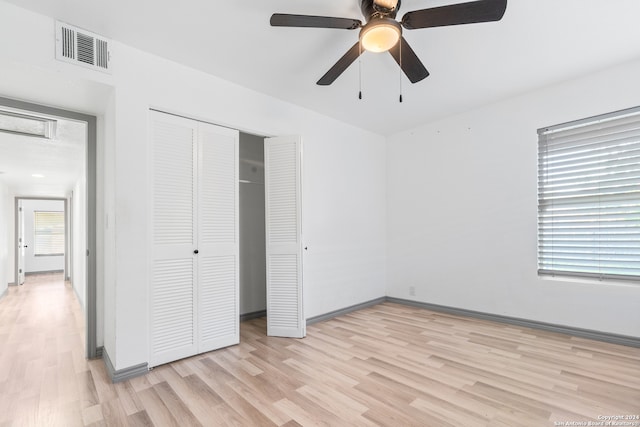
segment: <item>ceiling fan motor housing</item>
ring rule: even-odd
[[[368,21],[374,18],[379,17],[395,18],[401,4],[401,0],[398,0],[394,8],[390,9],[387,8],[378,4],[373,0],[361,0],[360,4],[361,6],[361,10],[366,20]]]

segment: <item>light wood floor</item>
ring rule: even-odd
[[[415,308],[386,303],[308,327],[308,337],[301,340],[266,337],[263,318],[242,324],[242,344],[159,367],[143,377],[115,385],[108,381],[102,361],[84,360],[83,329],[79,306],[69,285],[62,282],[60,276],[33,276],[23,287],[11,287],[8,294],[0,303],[0,426],[80,426],[84,425],[183,426],[201,425],[274,426],[320,425],[341,426],[552,426],[556,422],[596,422],[599,416],[640,415],[640,350],[535,330],[435,313]]]

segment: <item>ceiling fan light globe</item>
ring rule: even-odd
[[[398,25],[394,25],[391,23],[381,22],[370,26],[366,26],[361,32],[360,36],[360,40],[363,48],[368,51],[378,53],[387,51],[396,45],[399,40],[401,35],[401,31]]]

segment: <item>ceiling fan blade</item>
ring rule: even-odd
[[[475,1],[419,10],[409,12],[404,15],[401,22],[403,27],[407,29],[416,29],[436,27],[484,22],[499,21],[503,16],[505,12],[507,4],[507,0],[480,0]]]
[[[429,73],[403,36],[398,44],[389,50],[389,52],[400,66],[405,74],[412,83],[415,83],[422,80],[427,77]]]
[[[282,14],[275,13],[271,17],[270,22],[271,26],[296,27],[330,28],[341,29],[356,29],[361,27],[362,23],[360,20],[347,18],[340,18],[321,16],[302,15]]]
[[[361,51],[358,40],[355,45],[346,52],[336,63],[332,68],[328,70],[326,74],[320,78],[317,83],[319,85],[329,85],[335,81],[361,54]]]

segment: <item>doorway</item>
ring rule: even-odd
[[[101,356],[97,345],[96,274],[96,163],[97,141],[97,117],[80,113],[7,98],[0,97],[0,109],[12,112],[19,110],[27,115],[46,119],[54,123],[59,119],[83,124],[84,145],[82,159],[83,172],[79,180],[85,191],[80,194],[74,190],[77,210],[86,219],[84,223],[80,223],[79,233],[75,237],[83,242],[86,249],[77,258],[83,280],[82,288],[84,295],[84,311],[86,327],[86,355],[89,359]],[[42,198],[52,194],[59,194],[41,190],[33,194],[12,184],[10,192],[16,199],[27,198]],[[17,246],[13,239],[9,239],[11,251],[16,258]],[[17,151],[23,154],[30,155],[29,148],[20,146]],[[14,284],[19,283],[17,267],[14,272]],[[61,198],[69,198],[71,194],[64,192]],[[54,150],[56,146],[49,146],[44,150]],[[32,174],[31,178],[38,178],[37,174]],[[4,174],[6,180],[10,174]],[[15,261],[9,261],[14,266]],[[68,265],[64,267],[71,271]],[[40,178],[46,179],[46,176]]]
[[[239,227],[240,243],[239,247],[240,261],[240,320],[243,321],[267,316],[266,271],[265,214],[264,137],[240,132],[239,142]]]
[[[70,237],[71,226],[68,215],[67,198],[49,198],[15,197],[15,241],[14,246],[17,250],[15,254],[15,262],[16,284],[23,285],[26,275],[48,273],[64,273],[64,280],[70,280],[71,276]]]
[[[303,307],[302,222],[302,144],[299,136],[263,138],[263,162],[257,153],[261,144],[254,139],[255,157],[250,157],[242,162],[248,169],[242,187],[246,187],[245,194],[249,195],[249,185],[256,186],[253,200],[246,196],[245,201],[251,201],[256,210],[252,213],[249,208],[248,218],[256,223],[264,224],[264,232],[261,230],[245,237],[245,247],[264,247],[264,253],[253,259],[253,263],[263,271],[261,261],[264,260],[266,273],[266,295],[267,335],[273,336],[303,338],[306,334],[306,324]],[[260,182],[260,165],[263,165],[263,186],[258,186],[251,181]],[[262,202],[257,195],[258,191],[263,194],[264,205],[258,206]],[[259,224],[248,224],[249,229],[254,228],[258,229]],[[246,262],[244,266],[251,266],[252,257]]]

